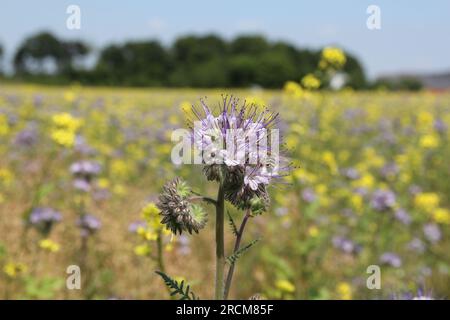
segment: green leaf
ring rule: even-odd
[[[238,235],[238,230],[236,225],[231,215],[227,209],[228,220],[229,218],[229,224],[233,234],[236,236]]]
[[[231,255],[232,256],[227,257],[227,260],[231,265],[235,263],[242,255],[244,253],[260,240],[261,239],[258,239],[254,240],[245,246],[241,248]]]
[[[166,286],[171,290],[170,295],[173,296],[179,295],[179,299],[182,300],[198,300],[199,298],[191,291],[190,290],[190,285],[186,285],[186,288],[185,286],[185,282],[184,280],[179,283],[179,282],[173,279],[163,272],[159,271],[154,272],[161,276]]]
[[[39,202],[49,194],[53,191],[54,187],[54,185],[52,184],[43,184],[39,189],[36,196],[37,200],[37,202]]]

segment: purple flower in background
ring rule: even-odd
[[[75,140],[74,147],[75,151],[85,155],[91,155],[95,153],[95,151],[92,147],[88,145],[84,137],[80,135],[77,135]]]
[[[434,128],[437,132],[442,133],[446,132],[447,128],[447,127],[446,123],[442,120],[440,119],[436,119],[433,124]]]
[[[415,185],[411,185],[408,190],[410,194],[414,196],[415,195],[422,192],[422,188],[419,186]]]
[[[414,238],[414,239],[410,241],[407,245],[407,248],[412,251],[419,253],[423,253],[425,250],[425,245],[422,240],[418,238]]]
[[[403,209],[399,208],[401,209],[396,210],[394,214],[395,218],[402,223],[406,225],[409,225],[411,222],[411,217],[407,211]]]
[[[275,209],[275,214],[280,217],[287,215],[289,212],[288,208],[284,207],[279,207]]]
[[[353,168],[345,168],[341,171],[343,175],[344,176],[349,179],[354,180],[359,178],[360,176],[360,175],[357,169]]]
[[[37,228],[41,232],[44,234],[48,234],[51,230],[52,226],[56,223],[61,221],[62,217],[60,213],[52,208],[44,207],[40,207],[32,210],[32,211],[29,217],[29,223]]]
[[[317,198],[315,193],[311,188],[307,188],[302,191],[302,197],[305,202],[310,203],[314,202],[316,199]]]
[[[191,253],[190,242],[190,238],[183,234],[177,238],[178,247],[177,250],[179,254],[184,255],[188,255]]]
[[[388,163],[381,168],[380,171],[381,176],[385,178],[391,178],[397,175],[399,171],[399,170],[398,166],[394,163]]]
[[[16,146],[29,147],[35,145],[38,139],[38,134],[36,129],[33,125],[33,127],[27,128],[24,129],[17,134],[14,140],[14,144],[18,145]]]
[[[38,107],[42,105],[44,101],[44,99],[43,95],[39,94],[37,94],[33,96],[33,105],[36,107]]]
[[[353,190],[354,193],[359,195],[363,197],[367,195],[368,193],[368,192],[367,188],[362,187],[358,187]]]
[[[95,176],[99,174],[101,170],[101,167],[99,163],[91,161],[85,160],[84,160],[77,162],[73,163],[70,167],[70,171],[75,177],[79,177],[89,181]]]
[[[139,221],[135,221],[130,224],[128,228],[128,231],[132,233],[136,233],[139,228],[145,228],[146,224],[146,222],[141,220]]]
[[[332,240],[333,246],[338,249],[346,253],[356,253],[360,251],[360,246],[355,244],[353,241],[347,238],[340,236],[334,236]]]
[[[92,215],[88,214],[85,214],[77,220],[77,225],[81,230],[81,235],[82,237],[86,237],[91,235],[95,233],[96,231],[100,229],[101,225],[101,224],[100,220]]]
[[[432,296],[431,292],[425,293],[424,294],[423,290],[419,289],[417,293],[413,293],[409,292],[410,293],[404,293],[400,295],[394,295],[393,299],[396,300],[434,300],[436,299]]]
[[[389,265],[393,267],[397,268],[401,267],[402,263],[402,261],[400,257],[396,254],[391,252],[386,252],[381,255],[380,260],[381,263]]]
[[[371,204],[374,209],[378,211],[384,211],[391,208],[395,205],[396,201],[396,197],[394,193],[392,191],[379,189],[374,192],[372,196]]]
[[[428,241],[429,241],[432,243],[436,243],[440,240],[442,235],[440,230],[439,226],[433,223],[429,223],[424,226],[423,229],[424,234]]]
[[[91,183],[92,179],[100,173],[101,167],[99,163],[91,161],[86,160],[82,160],[74,163],[70,166],[70,171],[74,177],[73,185],[75,189],[85,192],[89,192],[91,189]]]

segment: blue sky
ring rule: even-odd
[[[296,0],[289,1],[243,0],[212,1],[200,0],[183,1],[165,0],[130,1],[84,0],[42,0],[38,1],[2,0],[0,6],[0,42],[5,47],[8,59],[25,36],[41,30],[49,30],[62,37],[84,39],[97,48],[111,42],[120,42],[130,39],[156,38],[168,45],[177,36],[189,33],[203,34],[214,32],[228,39],[239,34],[260,33],[272,40],[287,40],[300,47],[320,48],[325,45],[338,45],[351,52],[361,59],[368,74],[372,77],[382,74],[398,72],[435,72],[450,71],[450,0],[421,1],[403,0],[351,0],[329,1],[319,0],[310,1]],[[66,26],[66,7],[72,3],[81,7],[81,30],[68,30]],[[371,31],[366,28],[367,13],[366,9],[372,3],[381,8],[381,30]]]

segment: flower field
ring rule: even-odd
[[[166,287],[154,270],[163,270],[179,281],[186,280],[200,299],[212,299],[214,278],[214,215],[211,205],[203,205],[208,218],[205,227],[200,233],[174,235],[162,225],[156,201],[166,181],[180,176],[199,192],[212,197],[217,194],[217,185],[202,178],[202,168],[196,165],[174,165],[171,160],[173,130],[186,127],[186,113],[204,96],[212,108],[218,105],[222,94],[229,93],[262,109],[264,105],[279,113],[278,124],[286,153],[292,161],[292,167],[281,183],[269,186],[270,204],[267,212],[250,217],[243,244],[259,239],[239,260],[229,298],[246,299],[257,293],[263,298],[286,299],[383,299],[417,297],[418,293],[446,299],[450,293],[450,160],[450,97],[449,93],[336,92],[304,91],[294,83],[287,83],[284,90],[117,89],[82,87],[45,87],[25,85],[1,85],[0,90],[0,299],[169,299]],[[81,289],[67,289],[67,268],[72,265],[79,266],[81,271]],[[381,289],[367,289],[367,268],[372,265],[380,266]],[[228,203],[225,209],[234,221],[242,221],[243,214]],[[228,255],[234,243],[228,232],[225,241],[225,250]]]

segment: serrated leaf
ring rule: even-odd
[[[191,291],[190,290],[190,285],[186,285],[186,288],[183,290],[186,281],[182,280],[179,284],[179,282],[173,279],[163,272],[159,271],[154,271],[160,276],[161,276],[166,286],[169,288],[170,292],[170,296],[174,296],[179,295],[179,299],[182,300],[198,300],[199,298]]]
[[[242,255],[244,253],[249,249],[255,244],[259,241],[259,239],[255,239],[257,240],[254,240],[245,246],[241,248],[231,255],[232,256],[227,257],[227,262],[231,264],[234,264]]]
[[[238,235],[238,230],[236,225],[231,215],[227,209],[228,220],[229,218],[229,224],[233,234],[236,236]]]

